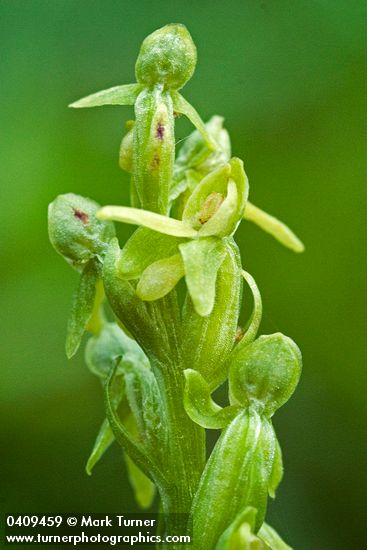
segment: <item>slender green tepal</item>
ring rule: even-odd
[[[122,447],[129,478],[140,508],[150,508],[157,490],[162,512],[160,548],[192,548],[196,550],[285,550],[289,548],[265,521],[268,496],[273,497],[283,475],[282,453],[270,417],[288,400],[297,385],[301,369],[301,353],[292,340],[280,333],[257,337],[262,315],[261,295],[252,276],[242,268],[240,251],[235,241],[235,233],[243,218],[254,222],[294,252],[302,252],[303,244],[287,226],[248,201],[249,185],[242,160],[231,156],[230,140],[222,117],[215,115],[205,124],[179,91],[194,74],[197,59],[196,48],[187,29],[181,24],[168,24],[144,39],[135,66],[136,83],[118,86],[93,94],[70,105],[76,108],[110,105],[134,105],[135,120],[127,122],[127,133],[122,139],[119,157],[120,167],[131,175],[131,206],[100,206],[92,200],[72,194],[58,196],[49,208],[49,234],[52,245],[81,275],[73,301],[67,332],[66,352],[69,358],[77,352],[85,331],[90,333],[84,356],[89,369],[102,383],[106,412],[86,466],[89,475],[114,441]],[[196,127],[175,155],[175,117],[184,113]],[[242,303],[242,283],[249,285],[253,298],[253,312],[244,327],[238,326]],[[114,235],[113,221],[139,226],[123,246]],[[222,408],[212,398],[212,392],[228,379],[229,405]],[[206,461],[205,428],[222,430],[212,453]],[[164,542],[167,535],[186,536],[186,545]],[[104,310],[106,301],[115,318],[111,320]]]

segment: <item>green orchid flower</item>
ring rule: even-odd
[[[273,413],[288,400],[296,388],[301,372],[301,354],[295,343],[284,335],[278,333],[261,337],[233,354],[229,375],[229,406],[221,408],[211,399],[211,389],[200,373],[191,369],[186,369],[185,409],[191,419],[203,427],[223,430],[208,461],[192,506],[192,514],[194,519],[193,534],[197,550],[206,550],[214,548],[220,536],[242,510],[249,506],[254,507],[257,511],[254,527],[256,533],[264,521],[268,494],[273,496],[282,476],[283,468],[280,448],[271,421]]]
[[[105,105],[134,105],[135,119],[134,129],[129,138],[133,151],[132,174],[132,188],[133,205],[162,214],[167,214],[169,205],[169,192],[173,175],[175,143],[174,132],[174,114],[184,114],[197,127],[210,149],[215,147],[201,119],[196,111],[178,91],[191,77],[195,69],[197,57],[196,48],[185,26],[178,24],[170,24],[154,32],[143,41],[135,68],[137,83],[119,86],[98,92],[75,102],[69,105],[74,108],[94,107]]]
[[[112,220],[143,226],[132,237],[123,249],[118,263],[120,277],[128,279],[140,278],[135,291],[143,301],[153,301],[163,297],[170,292],[181,278],[185,276],[188,289],[196,311],[201,316],[208,316],[213,309],[215,301],[215,289],[217,274],[226,254],[230,238],[234,233],[243,215],[248,194],[248,181],[240,159],[233,158],[227,163],[213,171],[201,180],[187,201],[181,220],[144,210],[126,207],[112,206],[103,207],[97,215],[100,220]]]
[[[207,132],[216,145],[214,150],[208,147],[201,134],[195,130],[184,142],[177,155],[174,168],[174,175],[170,191],[170,197],[174,210],[179,212],[185,202],[200,181],[211,171],[229,160],[231,156],[231,146],[229,134],[223,126],[224,117],[214,116],[206,123]],[[291,229],[285,224],[248,201],[243,215],[244,219],[253,222],[283,245],[295,252],[299,253],[304,251],[304,245]]]

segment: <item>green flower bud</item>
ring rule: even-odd
[[[301,372],[302,362],[300,350],[292,340],[280,333],[262,336],[252,343],[242,349],[235,355],[230,370],[229,378],[231,403],[240,404],[246,407],[253,405],[260,413],[270,416],[287,401],[293,393],[298,383]]]
[[[178,24],[169,24],[157,30],[151,34],[143,41],[135,67],[136,77],[138,82],[148,86],[160,83],[164,84],[166,88],[180,89],[191,77],[195,69],[197,58],[196,48],[189,33],[184,25]]]
[[[111,222],[98,220],[96,214],[100,207],[97,203],[88,198],[83,197],[69,192],[68,194],[60,195],[49,205],[48,216],[48,227],[50,240],[56,251],[63,256],[68,261],[74,265],[80,267],[93,257],[103,255],[106,245],[115,234],[114,227]]]

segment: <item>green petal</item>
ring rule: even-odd
[[[179,220],[178,220],[152,212],[144,210],[126,207],[114,206],[106,206],[97,212],[97,219],[108,220],[113,220],[125,223],[144,226],[158,232],[177,237],[196,237],[198,232],[188,225]]]
[[[206,128],[204,123],[199,115],[193,106],[178,92],[171,90],[171,98],[172,96],[174,110],[179,113],[184,114],[188,118],[201,134],[206,142],[208,147],[212,150],[216,149],[216,144],[211,138]]]
[[[130,84],[117,86],[104,90],[98,92],[85,97],[70,104],[69,107],[76,108],[80,108],[93,107],[107,105],[134,105],[136,99],[142,88],[142,84]]]
[[[243,167],[243,163],[240,159],[232,158],[228,163],[221,166],[204,177],[196,187],[187,201],[183,214],[182,220],[187,222],[200,231],[200,235],[209,235],[214,234],[222,236],[229,235],[235,231],[238,224],[242,218],[249,190],[248,181]],[[203,215],[207,208],[208,199],[218,193],[223,196],[224,200],[216,212],[208,216],[204,215],[207,220],[203,222]]]
[[[179,245],[179,247],[183,260],[187,286],[196,311],[200,316],[206,316],[210,314],[214,306],[215,300],[215,289],[218,270],[224,259],[226,251],[224,243],[218,239],[212,237],[208,238],[195,240]]]
[[[153,231],[144,227],[139,227],[133,234],[123,247],[118,262],[118,272],[120,276],[126,279],[134,279],[140,277],[145,269],[152,263],[175,254],[178,252],[178,244],[185,241],[181,238],[174,237]]]
[[[76,353],[80,345],[82,337],[92,314],[96,292],[96,286],[100,273],[99,261],[93,258],[86,264],[82,272],[78,288],[74,295],[71,312],[67,327],[66,348],[66,354],[69,359]]]
[[[211,392],[209,386],[200,373],[191,369],[186,369],[184,373],[186,381],[184,397],[184,402],[185,410],[192,420],[204,428],[213,429],[220,429],[229,424],[240,410],[239,407],[233,406],[222,408],[215,403],[211,397]]]
[[[199,236],[208,236],[212,235],[225,236],[231,232],[228,226],[228,220],[231,219],[236,212],[237,208],[237,203],[238,197],[236,183],[230,179],[228,183],[227,196],[217,211],[202,227],[199,231]]]
[[[202,208],[205,201],[210,194],[215,193],[219,193],[224,196],[227,193],[228,181],[231,171],[230,166],[228,163],[218,168],[203,178],[194,190],[188,200],[184,210],[182,220],[191,224],[197,223],[199,228],[200,226],[197,218],[199,213]]]
[[[302,253],[305,249],[304,245],[300,240],[287,225],[271,215],[265,212],[248,201],[245,209],[244,218],[254,223],[271,235],[286,247],[297,253]]]
[[[293,550],[290,546],[284,542],[278,534],[271,526],[264,522],[261,527],[258,533],[259,538],[263,540],[272,550]]]
[[[176,255],[156,261],[146,268],[141,277],[137,286],[136,291],[137,295],[143,300],[148,301],[158,300],[166,295],[175,287],[178,282],[185,274],[183,261],[179,253]]]

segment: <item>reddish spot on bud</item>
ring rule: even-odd
[[[158,123],[156,133],[156,137],[161,140],[163,140],[165,129],[164,125],[162,125],[159,121]]]
[[[74,216],[78,219],[84,224],[88,223],[89,219],[89,215],[77,208],[74,208]]]

